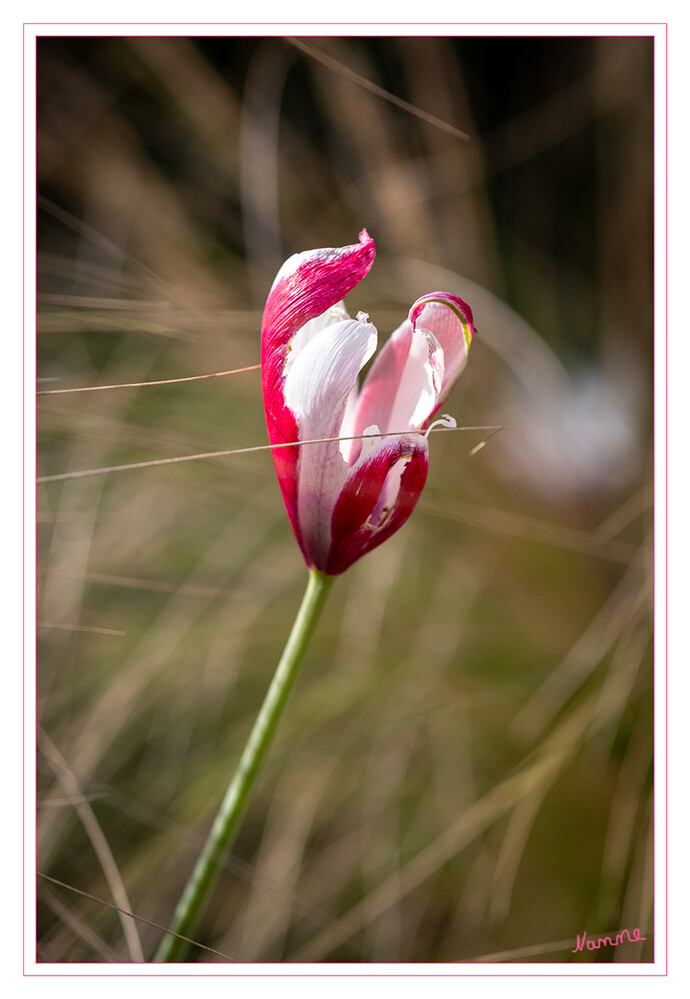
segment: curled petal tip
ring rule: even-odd
[[[468,350],[474,333],[473,315],[470,306],[459,297],[446,292],[439,291],[424,295],[415,302],[410,310],[409,321],[416,329],[417,321],[426,306],[432,304],[447,306],[457,317],[461,322]]]
[[[368,270],[373,263],[376,253],[376,248],[374,239],[369,235],[367,230],[364,227],[359,234],[359,253],[361,257],[362,263]]]

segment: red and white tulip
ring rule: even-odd
[[[375,244],[364,229],[356,245],[296,253],[280,268],[267,299],[262,326],[262,386],[270,444],[295,444],[332,437],[332,442],[273,448],[274,464],[290,522],[308,567],[336,576],[399,529],[412,512],[427,478],[428,442],[425,433],[465,365],[473,333],[472,313],[468,305],[454,295],[434,291],[413,304],[407,320],[391,335],[358,391],[358,374],[377,349],[377,331],[364,312],[350,319],[342,300],[370,270],[375,256]],[[363,440],[340,440],[363,435]]]

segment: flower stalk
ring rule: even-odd
[[[162,939],[154,957],[154,962],[169,963],[183,961],[189,944],[179,936],[189,937],[206,903],[225,856],[237,833],[256,777],[271,742],[310,640],[314,632],[334,578],[312,568],[304,596],[288,640],[257,718],[205,844],[179,901],[168,932]]]

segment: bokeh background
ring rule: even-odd
[[[481,430],[432,436],[430,478],[415,514],[400,533],[354,567],[335,585],[244,824],[189,957],[202,962],[647,962],[653,960],[652,653],[652,109],[653,39],[641,37],[78,37],[38,39],[38,460],[40,477],[265,443],[259,372],[157,386],[49,395],[59,389],[188,377],[258,364],[261,307],[278,265],[295,250],[352,243],[365,225],[377,242],[377,263],[347,305],[368,312],[384,340],[420,294],[440,288],[461,295],[473,309],[478,329],[467,369],[446,407],[463,425],[504,427],[478,452]],[[38,960],[54,962],[148,961],[166,925],[252,724],[300,600],[307,576],[284,513],[268,451],[42,483],[38,493],[38,866]],[[608,933],[638,926],[646,943],[574,954],[576,935]],[[425,120],[362,85],[362,77],[450,127]]]

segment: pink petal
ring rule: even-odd
[[[270,444],[292,443],[298,440],[297,424],[284,399],[285,369],[292,339],[300,329],[338,303],[369,272],[375,256],[375,246],[365,229],[361,231],[359,243],[347,247],[305,251],[289,258],[276,276],[265,306],[262,325],[262,388]],[[296,470],[298,451],[297,447],[274,450],[273,457],[276,473],[293,529],[297,533],[296,510]]]
[[[457,297],[443,292],[434,292],[421,298],[412,306],[409,317],[391,336],[376,359],[363,385],[348,433],[359,434],[369,425],[376,424],[382,432],[405,431],[426,427],[443,403],[465,365],[473,331],[472,315],[469,306]],[[350,453],[350,461],[358,454],[356,443]]]
[[[292,338],[308,322],[320,316],[343,299],[370,270],[375,256],[375,245],[365,230],[361,230],[359,243],[351,246],[306,251],[294,255],[285,262],[276,276],[265,306],[262,325],[262,382],[269,395],[268,403],[273,402],[272,393],[278,388],[282,388],[284,369]]]
[[[370,443],[366,441],[362,454],[348,476],[333,510],[331,526],[332,541],[327,560],[316,567],[331,575],[340,574],[361,557],[387,539],[403,525],[413,510],[425,483],[428,467],[428,445],[425,438],[420,435],[390,438],[378,438]]]
[[[409,314],[409,321],[415,329],[423,328],[432,332],[443,347],[445,367],[442,386],[436,407],[427,420],[432,416],[444,402],[465,366],[474,332],[473,317],[470,307],[459,297],[443,292],[433,292],[423,296],[414,303]]]
[[[436,409],[442,385],[444,366],[443,350],[434,335],[425,330],[413,330],[410,322],[405,322],[391,337],[375,361],[362,387],[353,417],[352,434],[361,434],[367,426],[375,424],[382,433],[415,430],[422,426],[430,414]],[[353,448],[353,455],[359,452]]]

